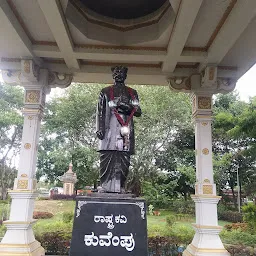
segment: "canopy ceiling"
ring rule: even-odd
[[[74,81],[108,83],[112,81],[110,67],[116,64],[126,65],[129,69],[128,82],[142,84],[167,84],[167,78],[171,76],[186,76],[200,72],[208,65],[218,66],[218,77],[240,78],[256,61],[256,35],[255,31],[256,23],[256,0],[243,0],[160,0],[156,1],[150,0],[55,0],[1,0],[0,5],[0,59],[0,69],[20,69],[20,58],[32,58],[43,67],[62,73],[74,73]]]
[[[117,19],[133,19],[142,17],[152,13],[160,8],[167,0],[131,0],[127,1],[121,0],[122,1],[111,0],[105,1],[107,0],[97,0],[99,1],[91,0],[80,0],[81,3],[91,10],[101,15]]]

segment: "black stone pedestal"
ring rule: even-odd
[[[70,256],[148,256],[147,243],[147,232],[146,209],[146,205],[144,200],[136,198],[124,198],[123,195],[120,199],[117,194],[116,198],[115,196],[107,197],[77,197],[73,229],[70,252]]]

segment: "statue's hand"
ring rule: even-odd
[[[121,110],[126,111],[132,111],[130,110],[134,107],[130,104],[125,102],[119,102],[118,106]]]
[[[103,131],[98,131],[96,132],[98,139],[103,140],[104,139],[104,135]]]

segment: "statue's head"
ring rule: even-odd
[[[124,82],[127,76],[127,74],[128,68],[126,67],[120,66],[116,66],[111,68],[113,78],[115,81],[116,82]]]

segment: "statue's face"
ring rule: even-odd
[[[117,82],[124,82],[127,76],[127,69],[126,69],[122,67],[115,67],[113,70],[113,79]]]

